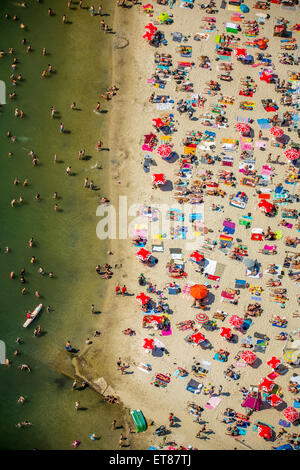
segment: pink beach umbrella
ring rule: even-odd
[[[139,249],[136,253],[136,255],[140,260],[144,261],[147,261],[150,257],[151,256],[151,252],[148,252],[150,251],[143,249],[145,248],[143,248]]]
[[[250,131],[250,127],[249,125],[245,123],[239,122],[238,124],[237,122],[236,128],[238,131],[243,133],[248,132]]]
[[[271,406],[275,407],[284,402],[283,401],[283,400],[276,395],[274,394],[267,396],[266,400]]]
[[[172,150],[171,146],[163,144],[156,149],[156,150],[158,154],[162,157],[168,157],[172,151]]]
[[[299,418],[299,414],[297,410],[293,407],[288,407],[283,411],[283,415],[284,415],[286,419],[292,423],[298,419]]]
[[[236,315],[232,315],[230,319],[229,318],[229,323],[233,326],[237,328],[241,327],[242,323],[243,325],[244,319]]]
[[[267,366],[268,364],[272,369],[276,369],[276,368],[280,363],[281,362],[278,358],[274,357],[273,357],[267,362]]]
[[[248,364],[251,365],[254,363],[257,357],[252,351],[246,350],[241,353],[241,359]]]
[[[287,158],[292,161],[292,160],[296,160],[295,159],[299,158],[300,154],[299,153],[296,149],[292,148],[289,149],[284,152],[284,153]]]
[[[282,129],[278,127],[272,127],[270,131],[271,134],[276,137],[281,137],[284,133],[283,129]]]
[[[165,175],[163,174],[153,174],[152,177],[152,182],[155,184],[162,185],[166,183]]]
[[[230,328],[228,328],[222,327],[220,330],[220,336],[221,336],[227,339],[230,339],[232,335],[232,332]]]

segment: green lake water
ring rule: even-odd
[[[74,1],[72,9],[68,10],[66,0],[27,1],[28,8],[21,8],[16,1],[0,0],[0,48],[6,52],[13,46],[15,53],[0,59],[0,77],[7,85],[7,104],[0,108],[0,280],[1,295],[0,316],[0,337],[6,344],[11,366],[0,366],[0,449],[71,449],[73,440],[80,439],[82,449],[108,449],[117,447],[119,434],[110,432],[112,419],[122,419],[121,409],[107,404],[92,390],[72,391],[71,380],[55,370],[61,358],[66,361],[65,342],[69,339],[74,347],[80,347],[96,328],[101,329],[101,315],[92,315],[90,309],[92,303],[100,310],[104,300],[105,282],[96,277],[95,266],[106,261],[104,254],[108,248],[96,236],[96,212],[98,195],[106,195],[105,171],[109,152],[96,152],[98,138],[105,140],[105,128],[109,114],[98,115],[93,112],[100,95],[111,82],[111,46],[113,35],[100,31],[100,16],[91,17],[87,9],[79,9],[79,2]],[[22,326],[28,310],[33,310],[40,302],[53,308],[49,314],[44,309],[36,320],[26,330]],[[114,2],[103,1],[104,19],[111,26]],[[93,180],[100,191],[84,190],[83,183],[85,177]],[[9,78],[11,73],[22,74],[24,81],[13,87]],[[49,63],[55,72],[44,80],[40,75]],[[40,266],[56,275],[53,279],[37,273]],[[40,160],[35,168],[28,153],[32,148]],[[78,161],[78,150],[86,149],[89,160]],[[16,429],[17,422],[30,420],[34,426]],[[11,207],[11,199],[21,197],[25,200],[21,206]],[[33,331],[40,324],[45,333],[42,337],[33,337]],[[58,193],[59,212],[54,211],[53,191]],[[20,363],[30,364],[31,374],[17,368]],[[15,107],[23,110],[25,114],[23,120],[14,116]],[[32,52],[26,54],[26,47],[20,43],[23,38],[32,46]],[[25,268],[26,285],[20,282],[19,276],[21,268]],[[73,405],[77,399],[86,410],[76,412]],[[16,402],[21,393],[29,398],[22,406]],[[8,130],[17,137],[17,142],[11,143],[6,135]],[[50,109],[54,104],[58,117],[50,120]],[[14,56],[20,61],[15,72],[11,67]],[[103,170],[91,169],[97,160],[103,164]],[[28,241],[32,235],[37,242],[35,247],[29,248]],[[65,170],[68,165],[72,166],[73,176],[66,176]],[[100,440],[93,442],[88,437],[94,431]],[[60,121],[64,122],[66,133],[60,134],[59,128]],[[10,102],[8,94],[15,90],[18,96]],[[79,110],[74,111],[69,108],[74,100]],[[15,280],[9,279],[11,270],[18,274]],[[24,343],[17,346],[15,339],[20,336]],[[50,6],[55,15],[50,18],[47,13]],[[33,295],[37,289],[41,295],[40,301]],[[17,186],[13,184],[15,176],[22,182]],[[22,183],[26,177],[30,185],[23,188]],[[33,199],[37,191],[41,197],[40,202]],[[62,23],[62,15],[67,14],[67,24]],[[14,357],[13,352],[17,347],[21,355]],[[31,264],[30,259],[34,254],[37,263]],[[10,253],[4,253],[4,246],[9,246]],[[25,31],[19,27],[22,21],[26,26]],[[49,53],[43,57],[42,47]],[[21,296],[23,286],[28,293]],[[19,16],[17,22],[12,19],[13,15]],[[8,152],[14,152],[10,159]]]

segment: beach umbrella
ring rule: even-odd
[[[234,51],[235,56],[239,58],[240,57],[246,57],[247,55],[247,50],[244,48],[236,48]]]
[[[143,9],[153,9],[153,6],[149,3],[145,5],[143,5]]]
[[[285,156],[289,159],[287,160],[291,160],[291,161],[296,159],[300,157],[299,151],[295,150],[297,149],[291,148],[287,150],[284,152]]]
[[[278,397],[278,396],[274,394],[267,396],[266,400],[271,406],[275,407],[280,404],[283,403],[283,400]]]
[[[136,252],[136,256],[143,261],[147,261],[150,257],[151,256],[151,252],[148,252],[150,251],[143,249],[145,248],[141,248]]]
[[[152,119],[152,121],[157,128],[163,127],[164,125],[164,123],[161,118],[154,118],[156,119]]]
[[[199,332],[195,334],[191,336],[191,337],[195,343],[203,342],[205,340],[205,336]]]
[[[149,301],[150,299],[151,298],[143,293],[140,293],[140,294],[136,296],[136,298],[138,301],[139,302],[143,305],[147,304]]]
[[[155,184],[165,184],[166,182],[165,175],[163,174],[153,174],[152,177],[152,182]]]
[[[143,347],[145,349],[151,350],[154,349],[154,339],[152,339],[144,338],[144,342]]]
[[[193,298],[197,300],[201,300],[205,298],[207,296],[208,292],[208,290],[206,286],[204,285],[196,284],[192,286],[190,290],[190,293]]]
[[[283,357],[287,362],[292,362],[296,360],[298,355],[297,350],[293,349],[288,349],[284,352]]]
[[[276,369],[276,368],[281,361],[277,358],[276,357],[272,357],[267,363],[267,365],[269,365],[272,369]]]
[[[155,347],[160,348],[165,348],[164,342],[163,344],[160,340],[159,340],[155,338],[153,343]]]
[[[258,207],[262,209],[264,212],[269,213],[271,212],[274,207],[275,206],[271,203],[264,199],[262,199],[258,205]]]
[[[145,29],[147,29],[152,33],[156,32],[157,31],[157,27],[155,27],[152,23],[148,23],[145,27]]]
[[[207,315],[204,313],[200,313],[198,314],[197,314],[195,318],[198,323],[202,324],[206,323],[209,319]]]
[[[172,150],[171,146],[163,144],[156,149],[156,150],[159,155],[163,157],[168,157],[172,151]]]
[[[163,12],[159,15],[159,20],[162,21],[163,21],[163,22],[168,20],[169,16],[167,13]]]
[[[298,419],[299,417],[299,412],[293,407],[289,407],[284,410],[283,409],[283,414],[288,421],[292,423]]]
[[[283,129],[280,128],[275,126],[276,127],[272,127],[270,131],[271,134],[276,137],[281,137],[284,133]]]
[[[150,41],[153,37],[154,36],[153,33],[149,32],[151,31],[146,31],[142,37]]]
[[[228,328],[222,327],[220,330],[220,336],[221,336],[227,339],[231,338],[232,334],[232,332],[230,328]]]
[[[238,328],[243,324],[244,320],[244,319],[236,315],[232,315],[230,319],[229,318],[229,323],[235,327]]]
[[[190,256],[190,260],[198,263],[199,262],[203,260],[204,258],[204,256],[197,251],[194,251]]]
[[[259,385],[259,389],[261,389],[267,392],[271,392],[275,384],[274,382],[266,378],[262,378]]]
[[[272,73],[268,72],[264,70],[264,72],[263,70],[260,76],[260,80],[265,81],[268,83],[270,83],[272,78]]]
[[[236,129],[240,132],[244,132],[242,133],[248,132],[250,131],[250,127],[249,125],[245,123],[239,122],[238,124],[237,122]]]
[[[246,350],[241,353],[241,359],[248,364],[251,365],[254,363],[257,357],[253,352],[249,350]]]
[[[265,425],[259,424],[258,427],[258,434],[260,437],[267,438],[271,438],[272,436],[272,431],[270,427]]]

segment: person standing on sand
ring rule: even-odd
[[[122,364],[120,356],[117,362],[117,368],[120,369],[121,367],[121,362]]]
[[[95,312],[95,307],[93,303],[91,306],[91,313],[94,314]]]
[[[112,423],[112,430],[115,430],[116,428],[116,420],[114,419]]]
[[[81,402],[77,401],[75,403],[75,410],[78,411],[80,403]]]

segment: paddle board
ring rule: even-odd
[[[33,321],[40,311],[42,307],[42,304],[39,304],[34,310],[31,314],[29,319],[28,317],[27,319],[23,325],[24,329],[25,328]]]

